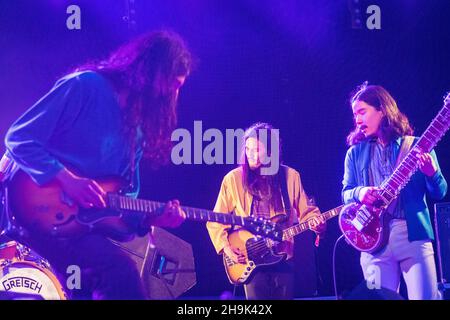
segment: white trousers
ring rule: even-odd
[[[401,273],[407,286],[408,298],[411,300],[438,300],[443,299],[438,289],[433,247],[431,241],[427,240],[409,242],[406,220],[395,219],[390,222],[390,237],[387,246],[380,252],[373,255],[365,252],[361,253],[360,261],[364,276],[370,288],[378,288],[382,287],[399,293]]]

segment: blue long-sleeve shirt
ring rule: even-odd
[[[430,153],[436,164],[438,169],[434,176],[429,177],[418,171],[413,175],[408,183],[400,193],[399,204],[404,212],[408,229],[408,236],[410,241],[429,239],[434,239],[429,210],[426,201],[426,194],[435,199],[442,199],[445,195],[447,191],[447,183],[440,169],[435,152],[431,151]],[[371,144],[367,141],[363,141],[351,147],[347,152],[345,160],[345,168],[343,182],[342,199],[345,204],[358,201],[359,193],[364,186],[370,186],[371,184],[369,175],[371,158]],[[401,143],[396,142],[393,156],[397,159]],[[417,142],[417,137],[414,141]]]
[[[399,153],[402,141],[403,139],[399,138],[389,142],[385,148],[380,143],[375,140],[370,140],[371,148],[371,159],[369,169],[369,183],[373,186],[379,186],[392,175],[396,165],[397,159],[394,155]],[[398,205],[398,197],[391,202],[391,203],[386,210],[393,218],[404,219],[405,217],[404,211],[402,207]]]
[[[124,133],[122,112],[118,103],[115,92],[108,80],[98,73],[90,71],[84,71],[70,74],[58,80],[53,88],[18,119],[10,128],[6,135],[5,142],[8,156],[37,183],[41,185],[52,180],[65,165],[74,170],[78,175],[90,178],[115,175],[130,180],[131,168],[131,151],[130,144]],[[136,196],[139,188],[139,172],[137,164],[133,180],[134,189],[132,193]],[[139,163],[142,152],[138,150],[135,163]]]

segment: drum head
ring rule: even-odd
[[[37,263],[28,261],[20,261],[18,262],[14,262],[0,269],[0,299],[17,300],[65,300],[66,296],[60,283],[54,274],[47,268],[39,266]]]

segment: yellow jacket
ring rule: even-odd
[[[220,190],[214,209],[215,212],[224,213],[229,213],[233,212],[239,216],[249,216],[253,197],[248,191],[244,191],[242,177],[242,167],[239,167],[229,172],[223,179]],[[308,205],[308,199],[301,182],[300,175],[295,169],[288,167],[287,174],[287,187],[291,208],[295,208],[298,215],[298,220],[300,223],[316,216],[321,215],[319,209],[315,206]],[[228,242],[228,230],[232,227],[229,225],[225,225],[209,221],[206,225],[212,242],[217,253],[221,254],[224,247]],[[289,239],[282,246],[290,259],[293,255],[293,247],[294,239]],[[269,216],[273,217],[284,212],[274,212],[272,207]],[[291,213],[288,225],[292,225],[294,221],[294,214]],[[284,169],[284,165],[280,169]]]

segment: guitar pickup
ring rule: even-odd
[[[361,231],[364,227],[357,218],[356,216],[351,222],[354,227],[359,231]]]

